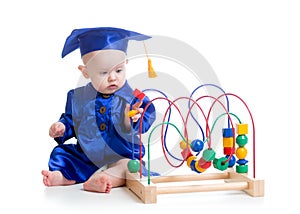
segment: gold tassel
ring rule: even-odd
[[[149,78],[153,78],[157,77],[157,75],[154,69],[153,68],[151,59],[149,58],[147,48],[145,42],[143,41],[145,51],[148,61],[148,76]]]
[[[150,58],[148,58],[148,76],[149,78],[153,78],[157,77],[157,75],[154,69],[153,70],[152,62]]]

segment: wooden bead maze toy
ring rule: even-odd
[[[128,170],[126,174],[126,187],[139,197],[145,203],[156,203],[158,195],[163,194],[188,193],[192,192],[227,191],[235,190],[242,191],[253,197],[260,197],[264,196],[264,180],[256,179],[255,160],[255,127],[253,118],[249,108],[245,102],[238,96],[232,93],[227,93],[217,85],[211,84],[205,84],[196,88],[189,97],[181,97],[172,101],[162,92],[152,89],[147,89],[142,92],[136,89],[133,94],[141,100],[145,97],[144,92],[153,91],[161,93],[163,95],[152,99],[150,103],[158,101],[167,101],[169,105],[166,111],[162,122],[153,127],[148,138],[148,151],[147,176],[143,176],[142,169],[142,155],[140,155],[140,160],[131,160],[128,164]],[[181,167],[185,162],[194,174],[176,175],[151,176],[150,144],[152,135],[157,128],[161,128],[161,141],[164,155],[168,163],[173,167]],[[166,136],[168,127],[175,128],[182,140],[178,143],[181,150],[181,158],[176,157],[169,152],[166,145]],[[217,158],[217,150],[212,147],[212,138],[216,124],[220,119],[225,117],[227,121],[227,127],[222,129],[222,142],[223,156]],[[238,116],[229,110],[229,98],[234,98],[241,103],[246,109],[251,121],[251,130],[247,123],[243,123]],[[190,117],[194,120],[201,131],[202,135],[202,139],[198,139],[190,140],[188,136],[187,124]],[[214,87],[223,92],[217,97],[207,95],[201,96],[196,99],[192,99],[193,94],[202,87]],[[183,126],[183,134],[176,125],[170,122],[171,109],[175,109],[180,115]],[[248,134],[252,133],[252,176],[249,176],[249,167],[247,158],[248,152]],[[187,100],[189,109],[185,118],[183,117],[177,104],[178,100]],[[212,122],[210,118],[215,105],[219,105],[224,112]],[[193,108],[198,109],[202,116],[205,126],[205,132],[200,125],[199,119],[195,118],[192,112]],[[210,99],[211,103],[206,114],[201,106],[200,100]],[[181,162],[176,166],[170,161],[166,154],[167,154]],[[212,173],[206,172],[212,165],[218,172]],[[142,127],[143,113],[140,119],[140,127]],[[142,146],[142,136],[140,131],[139,138]],[[225,104],[221,103],[221,99],[226,100]],[[197,184],[185,184],[190,182],[196,182]],[[168,183],[176,184],[171,186],[166,185]],[[233,122],[234,118],[237,122],[234,126]],[[130,117],[135,112],[130,112]],[[209,181],[207,184],[203,181]]]

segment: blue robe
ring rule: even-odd
[[[85,86],[74,89],[68,92],[65,111],[58,120],[66,126],[65,135],[54,139],[58,144],[53,150],[50,156],[49,164],[49,171],[59,170],[69,180],[75,180],[77,184],[86,181],[93,173],[104,165],[113,163],[122,158],[139,159],[140,155],[139,135],[140,123],[140,119],[136,122],[132,124],[131,131],[126,131],[124,127],[124,116],[125,105],[128,103],[132,105],[136,100],[132,93],[132,89],[126,81],[125,85],[113,94],[107,95],[97,92],[90,82]],[[150,128],[156,117],[154,105],[151,102],[145,110],[141,132],[144,133]],[[141,108],[145,108],[150,101],[147,95],[143,101]],[[64,143],[71,138],[77,138],[76,144]],[[142,145],[142,155],[143,157],[146,149]]]

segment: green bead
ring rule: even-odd
[[[236,142],[240,147],[244,147],[248,142],[248,137],[245,135],[238,135],[236,138]]]
[[[228,162],[226,157],[222,157],[218,159],[216,159],[218,158],[214,159],[213,164],[214,167],[219,170],[223,171],[227,169],[229,164],[229,162]]]
[[[207,149],[203,151],[203,159],[208,162],[211,161],[213,161],[215,158],[215,154],[216,154],[214,150],[210,149]]]
[[[236,165],[236,172],[239,173],[247,173],[248,171],[248,165]]]
[[[138,160],[130,160],[129,162],[128,160],[127,166],[129,171],[132,173],[138,172],[140,169],[140,164]]]

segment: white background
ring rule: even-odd
[[[154,212],[166,208],[174,213],[181,205],[187,208],[179,213],[189,210],[200,212],[238,212],[269,211],[274,209],[278,211],[292,210],[298,200],[299,182],[296,175],[299,171],[299,140],[298,136],[299,128],[298,80],[300,49],[300,37],[299,24],[300,17],[298,1],[285,0],[277,1],[256,0],[248,1],[237,0],[185,1],[164,1],[160,0],[142,1],[135,0],[131,1],[41,1],[28,0],[26,1],[4,1],[0,2],[1,14],[0,48],[1,54],[1,94],[0,117],[1,121],[0,180],[1,185],[0,192],[2,202],[0,207],[1,213],[31,212],[50,213],[57,212],[74,213],[83,210],[94,213],[121,211],[126,212]],[[111,26],[129,29],[150,35],[161,35],[176,38],[189,44],[200,52],[212,66],[224,88],[229,92],[237,93],[244,98],[252,109],[256,124],[257,136],[257,175],[266,181],[266,196],[262,199],[254,199],[247,197],[222,194],[205,194],[188,195],[191,199],[183,195],[164,197],[154,206],[142,205],[126,192],[116,191],[109,196],[100,196],[82,193],[82,198],[72,199],[72,194],[64,194],[64,189],[54,188],[49,190],[43,186],[40,171],[46,168],[50,152],[55,144],[48,134],[48,127],[60,116],[65,104],[66,92],[77,84],[79,73],[76,66],[80,63],[77,52],[61,60],[60,54],[66,38],[74,28]],[[129,204],[123,202],[128,198]]]

